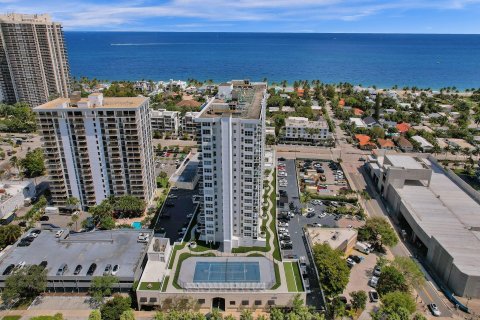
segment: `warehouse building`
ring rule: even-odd
[[[400,223],[404,227],[409,238],[419,248],[419,252],[440,278],[456,295],[475,298],[480,298],[480,196],[465,184],[455,175],[439,166],[433,156],[423,159],[401,155],[378,155],[367,162],[365,166],[376,186],[388,204],[389,211]]]

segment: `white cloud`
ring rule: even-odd
[[[67,29],[127,29],[131,28],[144,29],[149,25],[144,23],[144,19],[165,18],[174,18],[171,23],[172,28],[176,25],[181,28],[195,28],[194,24],[201,28],[208,24],[225,22],[274,21],[278,23],[287,22],[303,22],[325,20],[352,21],[389,11],[404,12],[414,9],[433,10],[462,10],[471,5],[480,3],[480,0],[346,0],[202,0],[166,0],[162,1],[152,0],[121,1],[105,3],[89,0],[63,0],[60,6],[57,0],[44,0],[40,2],[35,0],[0,0],[4,11],[9,11],[32,13],[50,12],[55,19],[62,22]],[[166,20],[158,25],[165,26]]]

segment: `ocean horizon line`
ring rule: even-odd
[[[394,33],[376,32],[297,32],[275,31],[173,31],[151,30],[69,30],[64,28],[64,32],[73,33],[188,33],[211,34],[306,34],[337,35],[414,35],[437,36],[457,36],[480,36],[480,33],[402,33],[398,32]]]

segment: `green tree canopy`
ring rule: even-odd
[[[408,285],[411,287],[419,286],[423,285],[425,281],[425,277],[419,266],[412,258],[408,257],[402,257],[398,256],[393,260],[392,264],[395,268],[403,274]]]
[[[395,292],[390,292],[382,296],[381,300],[384,307],[387,309],[393,310],[394,312],[399,313],[399,310],[403,308],[411,314],[416,311],[416,304],[411,294],[407,292],[393,291]]]
[[[378,282],[377,289],[378,293],[382,296],[395,291],[408,292],[409,290],[408,284],[406,282],[405,278],[402,273],[392,266],[386,266],[382,268],[381,275]]]
[[[120,317],[125,311],[130,310],[131,304],[131,297],[123,297],[119,295],[114,295],[113,299],[109,300],[104,304],[100,307],[101,316],[103,320],[116,320],[120,319]]]
[[[43,267],[36,265],[29,265],[15,271],[5,279],[5,287],[2,293],[2,299],[7,303],[11,303],[16,300],[21,299],[27,299],[35,297],[46,289],[47,281],[47,271]]]
[[[114,276],[97,276],[93,277],[90,288],[90,294],[93,300],[98,304],[103,303],[105,297],[112,294],[112,286],[118,283],[118,278]]]
[[[314,259],[319,275],[319,280],[322,285],[323,290],[327,296],[333,296],[341,293],[345,288],[349,280],[350,271],[343,257],[343,253],[337,250],[333,250],[328,244],[318,244],[313,247],[313,253]]]
[[[24,169],[25,174],[28,178],[32,178],[40,176],[44,174],[45,169],[44,160],[44,156],[42,151],[39,147],[37,149],[27,152],[25,158],[20,161],[21,165]]]
[[[365,225],[359,229],[358,235],[359,241],[366,241],[371,243],[378,248],[381,248],[383,245],[392,246],[396,245],[398,243],[398,239],[396,234],[394,230],[385,218],[381,217],[374,217],[367,220]]]
[[[365,291],[361,290],[359,291],[354,291],[350,293],[351,299],[351,301],[352,307],[356,310],[362,309],[361,310],[365,309],[366,304],[367,300],[367,294]]]
[[[100,310],[96,309],[94,311],[93,309],[88,318],[88,320],[101,320],[101,315]]]
[[[18,240],[22,233],[20,226],[11,224],[3,226],[0,226],[0,247],[4,247],[12,244]]]

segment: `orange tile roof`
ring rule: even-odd
[[[355,137],[355,139],[359,141],[359,145],[362,146],[367,145],[370,141],[371,138],[367,135],[361,134],[356,134]]]
[[[345,106],[345,101],[343,98],[339,100],[339,106]]]
[[[393,148],[395,146],[392,140],[388,139],[383,139],[379,138],[378,140],[377,138],[377,143],[383,148],[388,148],[386,147]]]
[[[301,97],[305,94],[304,93],[305,90],[301,88],[297,88],[297,89],[296,91],[298,96]]]
[[[358,108],[353,108],[354,114],[354,115],[359,116],[363,115],[364,113],[364,111]]]
[[[396,125],[396,127],[398,131],[398,132],[403,133],[407,132],[411,127],[410,126],[408,123],[403,123],[405,122],[401,123],[400,123]]]

